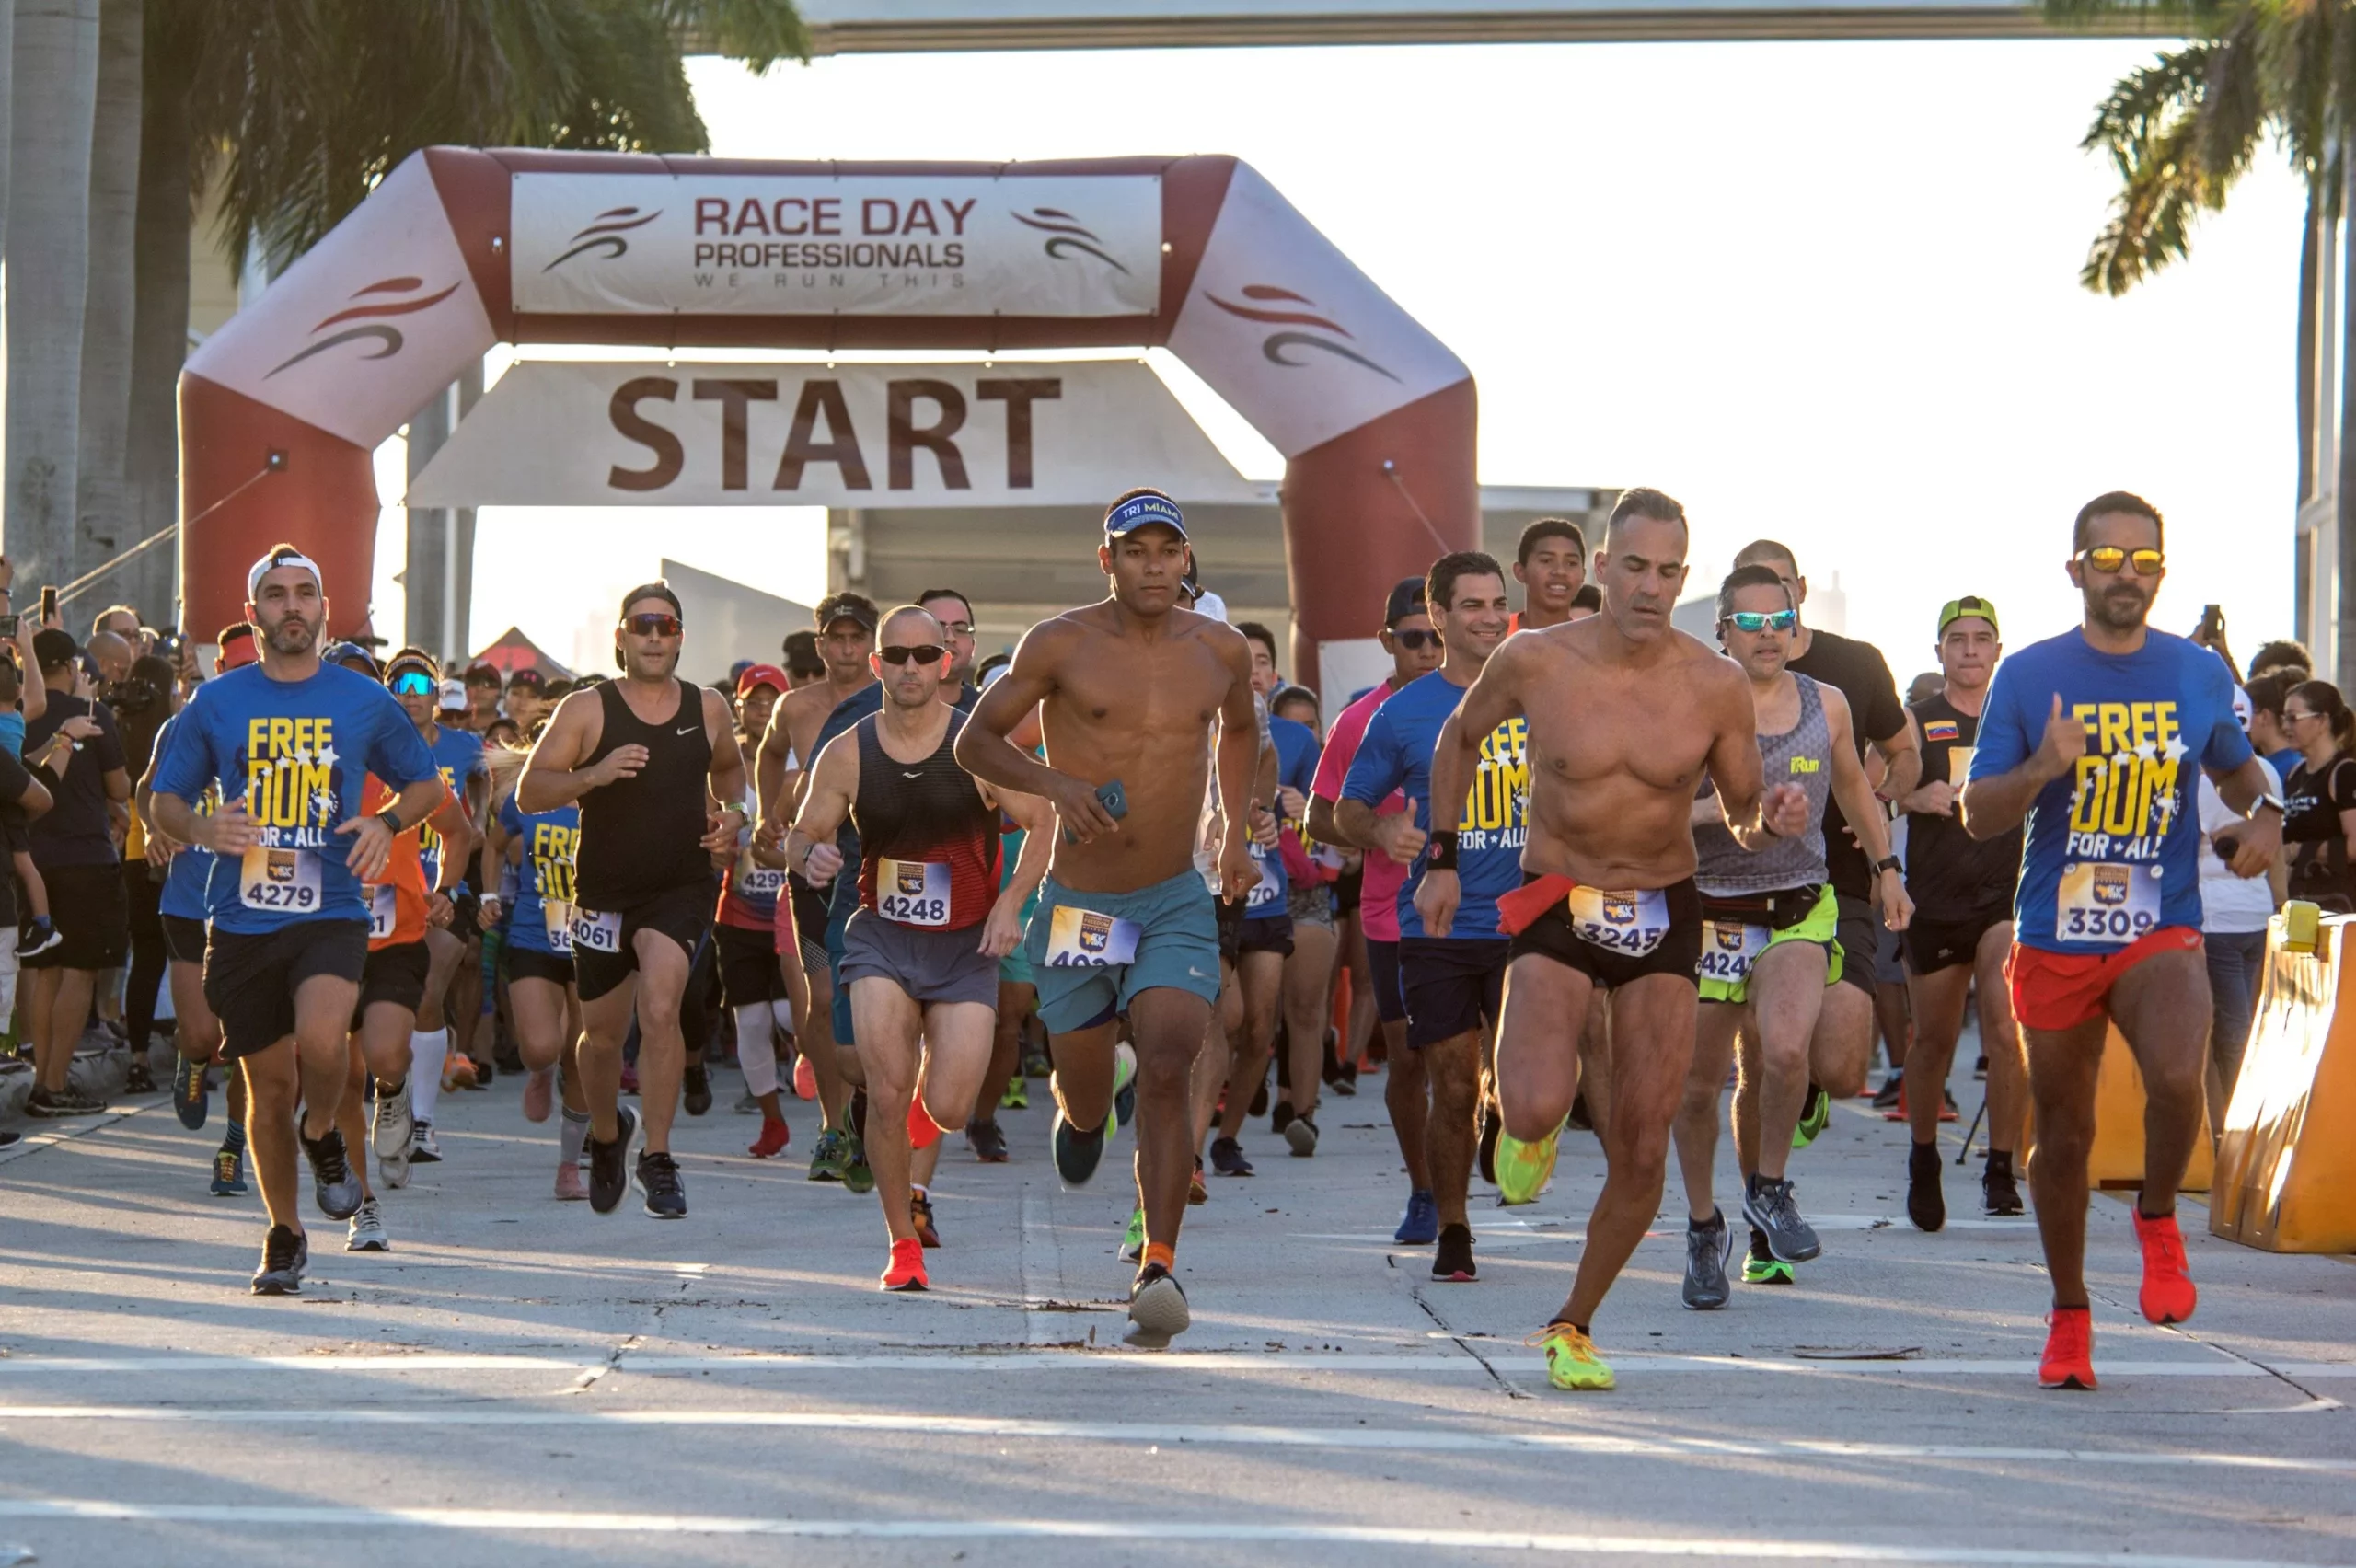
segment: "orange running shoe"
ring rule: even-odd
[[[2091,1391],[2098,1387],[2091,1363],[2092,1331],[2089,1308],[2056,1308],[2049,1314],[2050,1333],[2038,1370],[2039,1386],[2046,1389],[2075,1389]]]
[[[939,1248],[941,1243],[935,1221],[933,1208],[927,1194],[921,1191],[915,1191],[911,1198],[911,1221],[918,1240],[925,1249]]]
[[[2145,1318],[2154,1324],[2167,1325],[2188,1320],[2197,1306],[2197,1290],[2187,1271],[2187,1253],[2175,1214],[2147,1219],[2138,1207],[2132,1210],[2134,1229],[2142,1251],[2143,1277],[2138,1301]]]
[[[749,1147],[748,1153],[755,1159],[773,1158],[784,1152],[790,1142],[790,1129],[783,1118],[765,1122],[757,1140]]]
[[[460,1090],[472,1090],[479,1087],[475,1065],[469,1057],[454,1052],[446,1058],[444,1069],[442,1086],[445,1092]]]
[[[816,1099],[818,1090],[814,1069],[809,1057],[805,1055],[797,1057],[792,1076],[792,1090],[797,1098],[806,1101]]]
[[[919,1292],[929,1289],[921,1240],[912,1237],[906,1239],[896,1239],[892,1243],[889,1265],[882,1275],[881,1286],[884,1290],[894,1292]]]

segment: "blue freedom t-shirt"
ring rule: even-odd
[[[471,780],[488,774],[481,738],[474,732],[438,724],[438,733],[430,749],[444,784],[463,801]],[[420,829],[421,865],[429,888],[437,885],[441,837],[429,824]]]
[[[2026,946],[2064,953],[2112,952],[2160,927],[2200,928],[2197,769],[2236,769],[2254,754],[2235,716],[2231,674],[2214,654],[2183,638],[2149,630],[2143,648],[2127,656],[2100,652],[2075,629],[2004,657],[1991,686],[1969,770],[1971,780],[1995,778],[2024,764],[2041,745],[2055,696],[2085,726],[2088,748],[2073,773],[2047,783],[2029,808],[2015,900],[2015,940]]]
[[[548,904],[570,905],[574,899],[580,812],[577,804],[570,804],[547,812],[528,814],[519,812],[512,793],[500,808],[500,823],[505,833],[523,846],[508,940],[512,947],[527,951],[570,955],[569,921],[561,948],[550,939],[548,928]]]
[[[1516,716],[1482,739],[1477,767],[1457,819],[1461,902],[1449,938],[1472,940],[1500,938],[1496,900],[1521,883],[1520,859],[1526,837],[1527,721]],[[1436,670],[1403,687],[1376,711],[1354,756],[1342,794],[1376,809],[1395,789],[1404,791],[1417,826],[1431,830],[1430,767],[1440,728],[1458,707],[1464,691]],[[1398,894],[1398,910],[1402,940],[1426,936],[1413,900],[1429,858],[1427,849],[1411,869]]]
[[[209,848],[193,844],[181,847],[172,856],[159,899],[159,912],[164,916],[202,921],[209,917],[208,887],[217,858]],[[155,747],[156,756],[163,755],[180,717],[176,714],[159,730]],[[210,815],[217,803],[217,791],[208,791],[192,804],[200,815]]]
[[[381,686],[356,673],[329,664],[301,681],[273,681],[257,664],[206,681],[178,717],[156,770],[154,790],[195,803],[217,784],[223,801],[241,801],[261,830],[261,845],[237,859],[221,859],[211,899],[214,925],[232,933],[264,933],[312,919],[369,919],[359,881],[345,865],[353,840],[334,830],[362,814],[364,778],[372,772],[396,790],[438,776],[433,758],[402,709]]]

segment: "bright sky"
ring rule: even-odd
[[[2062,563],[2075,507],[2104,489],[2136,489],[2169,515],[2172,575],[2155,618],[2188,631],[2211,599],[2223,604],[2237,650],[2290,631],[2298,187],[2270,154],[2198,238],[2193,260],[2119,302],[2083,292],[2075,274],[2114,185],[2110,169],[2075,148],[2097,97],[2155,44],[2105,42],[1597,45],[842,57],[754,75],[718,60],[694,62],[690,75],[718,154],[739,156],[1027,158],[1225,151],[1244,158],[1473,368],[1482,394],[1481,477],[1489,483],[1658,486],[1683,500],[1695,521],[1695,582],[1713,584],[1740,544],[1763,534],[1785,540],[1819,585],[1839,572],[1853,632],[1882,643],[1900,679],[1927,666],[1937,604],[1967,591],[1994,599],[2015,646],[2076,621]],[[649,573],[662,552],[808,602],[823,591],[823,529],[809,512],[560,513],[560,536],[485,513],[472,621],[479,641],[514,621],[564,659],[583,605]],[[1247,475],[1274,475],[1276,455],[1195,387],[1192,406]],[[378,624],[398,624],[398,513],[380,544]]]

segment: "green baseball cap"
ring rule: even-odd
[[[1946,629],[1957,619],[1969,617],[1983,618],[2001,638],[2001,630],[1995,608],[1991,601],[1977,595],[1967,594],[1946,603],[1939,613],[1937,636],[1943,639]]]

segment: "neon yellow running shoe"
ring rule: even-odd
[[[1600,1358],[1588,1335],[1569,1323],[1557,1321],[1528,1338],[1526,1343],[1542,1347],[1546,1356],[1550,1384],[1555,1389],[1571,1391],[1612,1389],[1617,1384],[1611,1368]]]
[[[1561,1126],[1541,1140],[1526,1144],[1499,1128],[1495,1158],[1497,1185],[1503,1203],[1509,1206],[1533,1203],[1552,1177],[1556,1162]]]

